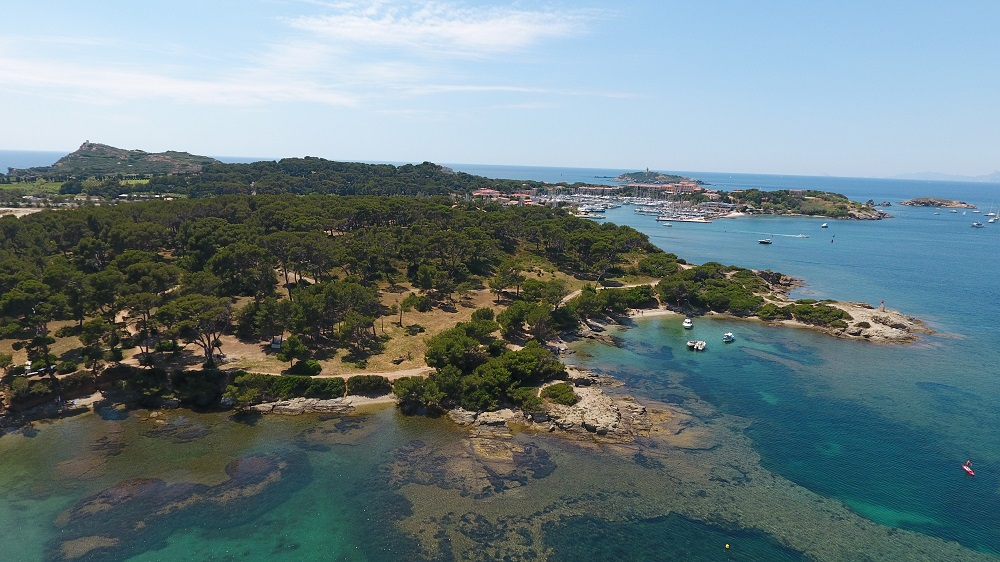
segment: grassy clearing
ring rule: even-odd
[[[379,373],[409,370],[425,366],[424,359],[427,338],[452,327],[459,322],[469,321],[473,312],[481,307],[492,308],[499,314],[509,303],[506,297],[498,304],[494,293],[484,287],[470,293],[457,301],[454,307],[436,308],[426,312],[411,310],[402,314],[402,324],[398,313],[375,319],[375,327],[378,334],[387,338],[383,352],[368,358],[363,366],[346,359],[344,350],[314,350],[314,357],[322,366],[324,375],[346,375],[369,372]],[[221,337],[222,344],[221,351],[226,357],[223,367],[262,373],[278,374],[289,368],[289,363],[278,359],[276,350],[271,349],[268,341],[244,342],[231,335]],[[536,256],[526,255],[522,261],[526,268],[525,278],[546,281],[559,278],[566,281],[568,291],[572,292],[594,282],[575,278],[559,271],[548,261]],[[194,367],[203,360],[202,350],[189,343],[178,356],[157,355],[157,363],[166,368]],[[81,344],[76,336],[58,338],[51,350],[62,360],[78,360]],[[410,292],[420,293],[408,285],[400,285],[391,289],[387,286],[380,287],[382,303],[388,308],[397,307]],[[628,276],[615,279],[610,285],[629,285],[652,282],[657,280],[641,276]],[[26,359],[24,350],[12,351],[13,340],[1,340],[0,352],[13,352],[15,363],[23,363]],[[125,363],[137,364],[138,348],[125,350]],[[243,296],[234,303],[234,311],[246,305],[252,298]],[[52,333],[73,322],[52,322],[50,328]],[[508,291],[512,296],[515,290],[512,286]]]
[[[13,191],[18,190],[27,195],[40,196],[47,196],[58,195],[63,182],[39,179],[33,182],[22,182],[7,184],[0,184],[0,191]]]

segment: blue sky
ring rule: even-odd
[[[264,157],[315,156],[338,160],[465,163],[862,176],[882,176],[925,171],[982,176],[1000,168],[1000,1],[639,1],[463,1],[213,0],[154,2],[4,0],[0,41],[0,150],[73,150],[85,140],[147,151],[178,150],[207,155]]]

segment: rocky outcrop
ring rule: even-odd
[[[928,197],[922,197],[907,200],[899,203],[900,205],[907,206],[934,207],[957,208],[974,208],[976,206],[959,200],[950,200]]]
[[[886,218],[894,218],[888,212],[872,208],[862,210],[852,209],[848,211],[848,215],[846,218],[854,220],[880,220]]]
[[[574,386],[574,391],[580,399],[577,403],[571,406],[549,404],[544,418],[532,418],[535,427],[549,431],[558,431],[588,435],[610,441],[623,442],[633,441],[637,435],[649,431],[650,423],[648,413],[645,407],[638,403],[630,396],[620,396],[607,393],[605,389],[610,386],[615,386],[615,381],[602,378],[590,372],[568,367],[568,378]]]
[[[515,426],[534,431],[554,432],[558,431],[615,442],[632,442],[638,434],[648,433],[651,424],[646,408],[629,396],[615,396],[607,393],[604,389],[621,384],[612,379],[602,378],[591,372],[568,366],[566,379],[573,387],[580,401],[571,406],[548,403],[543,410],[525,414],[521,411],[509,409],[477,413],[461,409],[450,410],[447,415],[458,425],[470,427],[473,435],[479,437],[507,437]]]
[[[259,404],[251,407],[250,410],[263,414],[301,415],[307,413],[338,413],[345,414],[354,410],[353,406],[345,402],[342,398],[327,400],[308,398],[295,398],[288,400]]]
[[[458,409],[449,410],[447,414],[450,419],[459,426],[468,426],[476,422],[477,413],[472,411],[461,409],[463,408],[456,408]]]
[[[919,334],[934,334],[933,330],[929,328],[920,320],[902,313],[882,307],[874,307],[867,303],[847,302],[837,302],[830,305],[846,311],[852,319],[846,328],[824,328],[828,333],[840,337],[863,340],[879,343],[909,343],[919,339]]]

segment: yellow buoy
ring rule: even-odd
[[[727,543],[725,546],[726,549],[730,549],[730,545]]]

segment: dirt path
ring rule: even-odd
[[[660,281],[652,281],[643,283],[630,284],[614,287],[603,287],[599,286],[595,288],[598,290],[607,289],[621,289],[642,286],[655,286]],[[570,300],[574,298],[582,293],[582,289],[578,289],[569,294],[560,301],[559,306],[566,304]]]
[[[313,378],[332,378],[336,377],[345,378],[356,375],[368,375],[383,376],[392,381],[396,380],[403,377],[418,376],[425,376],[435,369],[425,366],[395,371],[383,372],[376,372],[360,371],[352,373],[328,374],[320,374]]]

